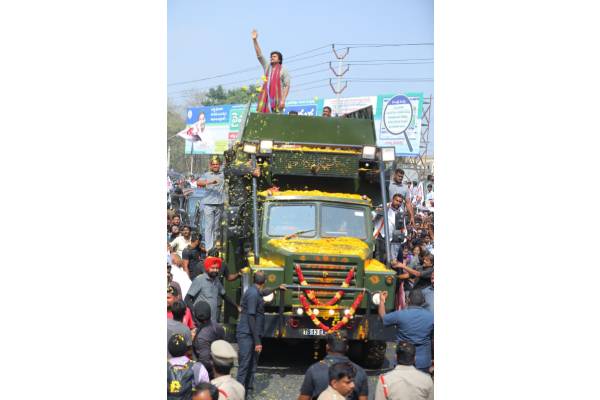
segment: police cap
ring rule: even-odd
[[[226,366],[230,366],[234,364],[235,360],[238,358],[237,354],[235,350],[231,344],[224,340],[215,340],[211,345],[211,356],[215,364]]]

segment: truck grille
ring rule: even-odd
[[[297,262],[293,265],[298,265],[300,268],[308,285],[321,286],[325,290],[319,290],[315,291],[316,297],[320,300],[328,301],[336,293],[336,289],[326,290],[331,287],[341,287],[349,272],[352,267],[356,268],[356,264],[339,264],[323,263]],[[293,284],[300,284],[299,279],[294,269],[293,276]],[[350,287],[356,287],[356,274],[350,282]],[[341,298],[353,298],[353,293],[347,293]],[[298,291],[294,291],[292,295],[294,300],[298,299]]]

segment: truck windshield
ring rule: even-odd
[[[366,229],[364,209],[352,207],[343,207],[323,205],[321,208],[321,228],[320,237],[336,237],[345,236],[354,237],[362,239],[366,239]]]
[[[316,205],[279,205],[269,207],[269,218],[267,234],[270,236],[284,236],[299,232],[305,232],[298,235],[302,237],[315,237]]]

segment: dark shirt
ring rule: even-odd
[[[224,328],[220,324],[207,321],[209,322],[198,330],[193,341],[193,350],[196,357],[206,368],[212,380],[213,377],[211,352],[210,347],[215,340],[224,340],[225,336]]]
[[[434,318],[432,313],[422,307],[414,306],[410,306],[406,309],[385,314],[383,318],[383,322],[384,326],[395,325],[397,330],[396,334],[398,341],[406,341],[415,345],[416,349],[416,361],[415,366],[419,369],[429,368],[431,365],[431,338],[433,334],[434,324]]]
[[[246,202],[250,196],[250,188],[252,184],[252,174],[253,168],[246,164],[241,164],[239,165],[230,165],[226,166],[224,172],[229,188],[229,204],[235,206],[239,206]]]
[[[211,309],[211,319],[213,322],[217,322],[220,314],[221,296],[225,295],[225,290],[221,282],[218,278],[218,276],[212,279],[206,274],[199,275],[193,280],[191,285],[184,300],[188,306],[193,309],[193,305],[198,301],[204,301],[208,303]]]
[[[434,267],[423,267],[421,265],[413,269],[420,271],[421,272],[421,276],[415,279],[414,284],[414,288],[417,289],[422,289],[430,285],[431,281],[431,275],[434,271]]]
[[[203,264],[203,260],[201,259],[202,253],[198,245],[195,249],[188,248],[184,249],[182,253],[182,259],[189,261],[188,267],[190,275],[190,279],[193,280],[197,276],[205,272]]]
[[[256,285],[251,285],[243,295],[240,303],[242,310],[237,329],[237,333],[252,335],[257,343],[254,344],[260,344],[260,338],[262,337],[264,326],[264,301]],[[249,320],[249,316],[254,316],[256,320],[255,326],[256,332],[252,332]]]
[[[349,360],[346,356],[338,355],[328,355],[324,359],[310,366],[306,372],[305,377],[300,390],[300,394],[310,396],[315,400],[329,385],[328,373],[329,367],[334,364],[341,362],[348,362]],[[357,400],[359,395],[368,396],[368,380],[365,371],[359,366],[351,362],[356,371],[355,381],[355,387],[353,391],[347,398],[353,400]]]

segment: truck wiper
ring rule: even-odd
[[[293,238],[291,237],[297,236],[301,234],[312,232],[316,231],[314,230],[316,229],[312,229],[308,230],[303,230],[297,231],[293,233],[287,235],[283,238],[287,240]]]

